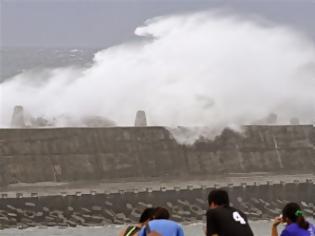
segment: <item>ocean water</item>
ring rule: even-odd
[[[100,50],[102,50],[98,48],[0,48],[0,83],[24,71],[45,69],[50,68],[55,68],[71,66],[77,66],[81,67],[88,66],[93,60],[94,54]]]

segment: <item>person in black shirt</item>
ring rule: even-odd
[[[207,212],[207,217],[206,236],[253,236],[253,233],[248,223],[247,218],[245,214],[239,210],[229,206],[229,199],[228,194],[225,190],[221,189],[217,189],[210,192],[208,196],[209,209]]]

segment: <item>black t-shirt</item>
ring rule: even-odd
[[[213,234],[217,234],[220,236],[253,236],[253,233],[248,223],[246,215],[242,212],[232,207],[222,206],[212,209],[207,210],[207,236],[212,236]]]

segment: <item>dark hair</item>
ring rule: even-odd
[[[227,191],[226,191],[222,189],[215,189],[210,192],[208,196],[208,201],[209,205],[213,202],[215,204],[219,206],[229,206],[229,197]]]
[[[305,219],[303,216],[303,211],[302,213],[300,206],[296,203],[293,202],[286,204],[282,211],[283,218],[287,218],[292,222],[298,224],[299,227],[305,229],[306,231],[309,227],[309,224]]]
[[[151,220],[156,209],[157,208],[151,208],[153,207],[149,208],[144,209],[144,210],[141,215],[139,221],[139,223],[143,223],[147,221],[147,220]]]
[[[156,219],[168,219],[170,218],[170,214],[168,210],[165,208],[161,207],[157,207],[153,215],[153,218]]]

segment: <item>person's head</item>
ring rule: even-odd
[[[168,210],[165,208],[161,207],[157,207],[154,213],[153,214],[153,218],[156,219],[168,219],[170,218],[170,214]]]
[[[139,223],[143,224],[152,219],[153,217],[154,211],[155,213],[156,208],[151,208],[153,207],[149,208],[144,209],[144,210],[141,215],[139,221]]]
[[[209,207],[211,208],[215,208],[219,206],[229,206],[229,197],[227,191],[226,191],[222,189],[216,189],[214,190],[213,190],[209,193],[208,198]]]
[[[303,213],[300,207],[297,203],[292,202],[287,204],[286,204],[282,211],[282,213],[283,221],[284,221],[289,224],[294,223],[298,224],[300,228],[307,229],[308,229],[309,225],[309,224],[305,219],[303,215]]]

